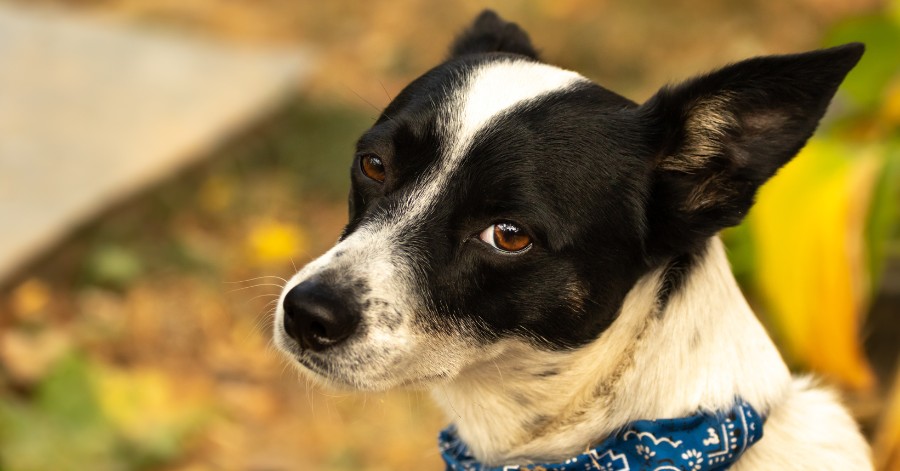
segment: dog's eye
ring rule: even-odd
[[[498,222],[488,227],[479,234],[479,239],[495,248],[504,252],[517,253],[522,252],[531,247],[531,238],[522,228],[511,222]]]
[[[371,179],[380,183],[383,183],[385,179],[385,168],[381,159],[377,156],[373,154],[366,154],[360,157],[360,168],[364,175]]]

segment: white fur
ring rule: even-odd
[[[778,405],[771,412],[765,425],[763,439],[749,449],[732,469],[736,471],[775,470],[815,471],[824,470],[871,470],[873,466],[868,451],[869,447],[857,429],[856,424],[839,402],[836,396],[828,390],[816,386],[807,378],[798,378],[793,381],[789,390]]]
[[[458,427],[461,436],[479,459],[492,464],[563,460],[584,450],[620,427],[634,420],[685,416],[699,409],[722,410],[740,396],[768,416],[763,439],[749,451],[736,470],[844,469],[863,470],[872,468],[867,446],[850,417],[830,394],[810,388],[807,382],[793,380],[776,349],[744,299],[730,271],[721,241],[713,239],[704,260],[692,271],[684,287],[673,295],[664,312],[658,314],[655,300],[662,271],[649,274],[637,283],[626,299],[620,316],[599,339],[587,347],[571,353],[540,352],[520,342],[506,342],[504,351],[461,372],[451,384],[434,388],[432,395]],[[539,378],[535,374],[550,368],[558,369],[559,375]]]

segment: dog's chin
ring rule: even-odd
[[[326,360],[314,356],[302,354],[287,354],[291,362],[304,376],[310,379],[319,386],[328,389],[340,391],[380,392],[396,389],[424,390],[446,381],[450,375],[441,372],[412,377],[397,375],[387,372],[383,375],[360,375],[343,370],[338,366],[334,366]]]
[[[328,362],[312,356],[302,354],[291,358],[293,363],[304,376],[310,379],[317,385],[326,389],[341,391],[379,391],[389,388],[374,382],[365,380],[356,376],[346,374],[339,368],[332,367]]]
[[[356,362],[351,362],[352,366],[347,366],[340,354],[320,354],[302,351],[293,341],[277,336],[275,344],[293,366],[319,386],[332,390],[347,391],[379,392],[395,389],[407,389],[418,390],[427,389],[447,381],[454,375],[448,371],[426,371],[415,373],[416,368],[389,368],[382,370],[378,368],[362,367]],[[398,360],[399,364],[406,363]]]

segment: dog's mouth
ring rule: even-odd
[[[278,347],[292,363],[298,364],[306,370],[314,375],[323,379],[331,379],[334,369],[327,360],[320,358],[302,350],[297,343],[289,339],[287,335],[282,331],[276,329],[275,343]]]
[[[346,353],[332,350],[318,353],[302,349],[296,342],[284,336],[275,342],[291,363],[298,367],[305,376],[328,388],[343,390],[363,390],[382,389],[377,386],[382,382],[383,378],[371,377],[366,366],[356,359],[345,359]]]
[[[295,357],[297,362],[307,369],[315,373],[325,377],[329,377],[333,376],[329,373],[330,367],[328,362],[319,358],[306,354],[301,354]]]
[[[449,380],[454,376],[453,369],[424,367],[422,362],[417,361],[418,355],[389,355],[389,349],[381,348],[373,350],[366,349],[362,352],[356,351],[348,351],[345,346],[323,352],[315,352],[304,350],[294,341],[286,337],[276,339],[276,343],[285,355],[304,375],[327,388],[342,390],[380,391],[394,388],[425,389]]]
[[[304,372],[329,387],[340,389],[359,389],[363,390],[376,389],[383,389],[376,384],[386,380],[391,383],[383,388],[395,388],[395,387],[416,389],[425,388],[449,379],[451,375],[447,372],[441,371],[420,376],[415,376],[401,379],[390,375],[393,379],[385,378],[368,378],[368,381],[359,374],[358,368],[346,367],[315,354],[307,352],[290,352],[291,361],[294,361],[305,370]]]
[[[325,358],[319,356],[308,352],[291,351],[289,354],[290,360],[302,369],[305,375],[330,388],[339,389],[366,389],[364,385],[359,381],[353,373],[349,372]]]

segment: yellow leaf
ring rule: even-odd
[[[859,335],[859,323],[868,306],[868,285],[864,241],[864,224],[874,181],[881,162],[874,150],[853,151],[847,146],[831,141],[813,140],[803,151],[760,191],[757,203],[750,217],[756,257],[755,280],[769,314],[769,320],[789,359],[811,368],[855,389],[867,389],[873,386],[874,378],[862,351]]]
[[[137,443],[154,443],[172,436],[180,436],[197,423],[206,411],[203,405],[205,396],[202,390],[188,381],[177,381],[160,371],[144,368],[125,370],[106,367],[100,367],[91,375],[101,408],[104,414],[123,436]]]
[[[31,278],[22,283],[13,290],[11,294],[11,308],[16,318],[23,321],[35,321],[42,320],[43,309],[49,304],[50,296],[50,288],[42,281],[35,278]]]
[[[284,224],[279,222],[269,221],[257,225],[253,227],[248,239],[249,252],[253,261],[259,264],[267,264],[288,261],[307,251],[308,245],[308,239],[305,233],[296,226]]]

